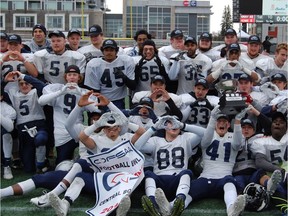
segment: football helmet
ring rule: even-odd
[[[254,211],[260,211],[264,209],[269,205],[270,201],[270,196],[266,189],[262,186],[258,184],[254,183],[251,183],[247,185],[244,190],[243,193],[246,194],[246,201],[247,199],[246,209]]]
[[[61,170],[64,171],[69,171],[72,167],[74,163],[74,161],[72,160],[65,160],[61,162],[55,167],[55,171]]]

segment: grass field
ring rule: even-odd
[[[41,196],[43,189],[37,189],[28,194],[21,196],[17,196],[6,198],[1,201],[1,216],[32,216],[36,215],[47,216],[51,216],[55,215],[53,208],[40,209],[29,203],[30,199],[36,196]],[[183,212],[183,216],[225,216],[226,214],[224,202],[225,201],[213,199],[209,199],[198,202],[193,203]],[[82,194],[71,207],[69,214],[69,216],[84,216],[86,210],[94,206],[95,198],[90,195],[90,196]],[[137,190],[133,194],[131,199],[132,201],[132,207],[128,215],[129,216],[142,216],[146,215],[142,209],[140,203],[140,199],[144,192]],[[28,179],[30,175],[25,174],[21,171],[17,170],[13,170],[14,179],[10,180],[1,179],[1,188],[8,186],[20,181]],[[250,212],[246,211],[241,215],[246,216],[280,216],[281,214],[279,210],[275,208],[260,212]]]

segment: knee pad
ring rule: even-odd
[[[48,140],[48,133],[49,132],[45,131],[41,130],[43,131],[38,131],[35,137],[34,138],[34,143],[36,147],[41,146],[45,146]]]

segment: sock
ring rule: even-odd
[[[2,189],[0,189],[1,198],[2,198],[14,195],[14,192],[12,186],[7,187]]]
[[[65,197],[69,197],[71,201],[71,203],[75,201],[73,200],[76,200],[80,194],[80,193],[82,189],[85,185],[85,183],[83,179],[79,177],[76,177],[73,181],[69,188],[68,189],[65,194]]]
[[[155,197],[156,185],[155,180],[152,178],[146,178],[145,181],[145,190],[146,194],[148,197],[153,196]]]
[[[44,163],[46,158],[46,146],[38,146],[36,149],[36,161],[39,163]]]
[[[13,142],[12,137],[10,133],[7,133],[2,135],[2,142],[3,150],[5,161],[4,167],[5,166],[8,166],[10,162],[11,161],[12,153]],[[10,160],[9,161],[9,163],[6,165],[6,159]]]
[[[187,174],[183,174],[185,175],[181,176],[178,187],[176,192],[176,196],[177,196],[181,194],[182,195],[184,195],[184,198],[187,196],[190,189],[190,180],[191,180],[189,175]]]
[[[227,211],[229,207],[234,203],[237,198],[237,193],[236,188],[234,184],[229,182],[230,183],[226,183],[223,188],[224,190],[224,199],[226,206]]]
[[[22,188],[23,194],[25,194],[37,188],[36,187],[36,186],[33,180],[32,179],[28,179],[28,180],[21,182],[18,183],[18,185]]]
[[[67,181],[69,184],[69,185],[65,184],[62,180],[51,192],[52,192],[56,194],[58,196],[62,193],[67,190],[67,188],[72,182],[77,174],[83,171],[79,163],[74,163],[71,169],[65,176],[63,179]]]

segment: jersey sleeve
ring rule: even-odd
[[[42,59],[45,55],[48,52],[45,50],[41,50],[34,53],[34,55],[33,62],[39,73],[39,74],[43,74],[44,72],[43,73],[44,67],[44,61],[42,61]]]
[[[264,146],[262,142],[260,141],[267,138],[258,138],[260,139],[256,139],[252,142],[252,146],[251,144],[250,149],[253,155],[256,155],[256,153],[260,153],[266,155],[266,151]]]

